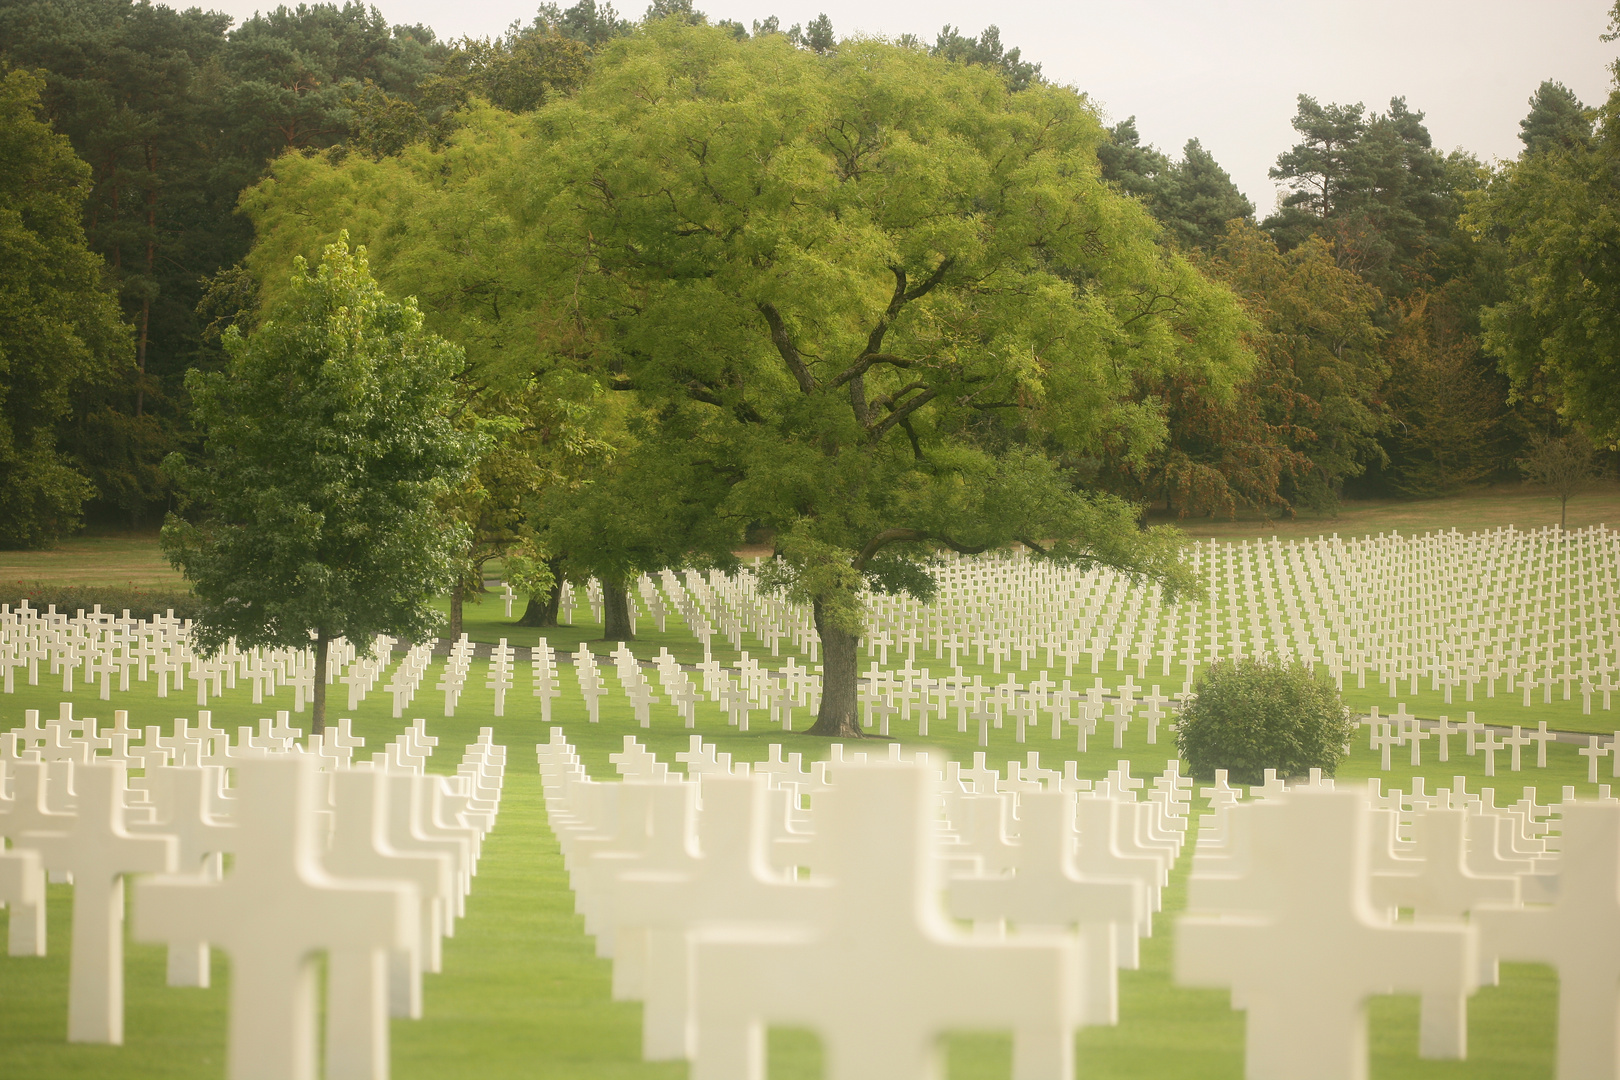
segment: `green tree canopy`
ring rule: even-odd
[[[204,606],[196,637],[202,649],[225,644],[315,647],[317,672],[324,672],[329,642],[340,635],[364,649],[378,633],[417,642],[432,634],[440,621],[428,602],[451,585],[465,552],[467,531],[441,509],[440,500],[465,477],[474,460],[478,440],[457,430],[449,417],[456,399],[450,382],[461,362],[460,349],[426,331],[414,301],[391,301],[370,276],[363,248],[351,254],[345,240],[328,247],[314,274],[297,258],[289,290],[249,335],[226,331],[229,365],[224,373],[193,372],[188,381],[207,440],[204,462],[191,468],[174,456],[169,464],[197,514],[190,520],[171,514],[161,537],[169,560],[186,575]],[[318,676],[314,686],[313,731],[324,728],[325,680]]]
[[[94,491],[88,480],[57,448],[56,425],[69,412],[72,393],[80,382],[106,379],[130,365],[130,334],[103,279],[103,260],[88,249],[80,217],[90,186],[90,168],[72,152],[68,139],[38,117],[43,78],[17,69],[0,76],[0,546],[43,546],[77,525],[82,504]]]
[[[1103,176],[1139,199],[1165,228],[1168,236],[1184,250],[1213,251],[1231,220],[1252,220],[1255,208],[1196,137],[1187,141],[1180,161],[1174,161],[1150,145],[1142,145],[1133,116],[1108,129],[1108,139],[1097,148]]]
[[[999,71],[1007,81],[1010,89],[1023,90],[1040,81],[1041,64],[1023,60],[1020,48],[1007,49],[1001,40],[999,27],[992,24],[976,36],[964,36],[954,25],[946,25],[938,34],[930,52],[945,59],[968,64],[975,64]]]
[[[1530,112],[1520,122],[1520,138],[1528,152],[1534,153],[1549,148],[1569,150],[1588,144],[1593,134],[1592,121],[1587,111],[1571,89],[1556,81],[1544,80],[1529,100]]]
[[[1483,310],[1484,342],[1521,394],[1547,394],[1565,415],[1605,446],[1620,441],[1620,126],[1620,74],[1599,116],[1599,126],[1593,138],[1530,142],[1517,161],[1506,164],[1470,202],[1467,223],[1480,238],[1500,248],[1506,263],[1506,297]]]
[[[1439,250],[1454,239],[1454,223],[1459,207],[1455,189],[1458,169],[1466,170],[1467,162],[1453,162],[1434,149],[1421,112],[1410,111],[1403,97],[1392,98],[1387,113],[1368,112],[1363,105],[1321,104],[1308,95],[1300,95],[1293,124],[1302,141],[1281,155],[1269,174],[1289,189],[1278,210],[1263,224],[1287,248],[1319,233],[1332,241],[1341,264],[1355,270],[1386,293],[1399,296],[1432,279]]]
[[[1309,468],[1287,472],[1282,492],[1289,504],[1317,509],[1333,508],[1345,481],[1383,459],[1378,439],[1389,421],[1380,394],[1388,369],[1379,347],[1384,335],[1374,322],[1380,295],[1355,274],[1340,267],[1328,242],[1314,237],[1285,252],[1261,228],[1235,221],[1222,238],[1215,262],[1217,273],[1247,301],[1259,328],[1254,342],[1262,360],[1256,375],[1268,381],[1251,395],[1268,421],[1285,433],[1287,445],[1308,460]]]
[[[853,664],[864,588],[929,592],[928,554],[939,546],[975,552],[1019,540],[1049,558],[1114,565],[1178,587],[1187,584],[1172,533],[1139,531],[1129,503],[1074,488],[1071,464],[1106,447],[1138,454],[1164,437],[1160,405],[1132,399],[1134,380],[1143,374],[1197,369],[1213,394],[1229,394],[1252,360],[1239,341],[1244,320],[1233,295],[1160,246],[1150,217],[1101,182],[1094,159],[1103,132],[1085,101],[1070,90],[1039,86],[1014,94],[999,74],[875,42],[845,42],[828,58],[795,49],[775,34],[741,43],[725,31],[660,23],[605,50],[580,94],[542,110],[520,167],[537,197],[528,212],[534,252],[579,325],[591,328],[590,364],[659,418],[644,442],[701,432],[712,453],[686,456],[689,478],[656,476],[696,496],[718,474],[725,495],[709,512],[736,530],[755,522],[776,535],[775,583],[814,606],[829,677],[819,731],[856,735]]]

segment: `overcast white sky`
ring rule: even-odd
[[[784,26],[828,13],[839,35],[916,33],[929,41],[947,21],[972,35],[991,22],[1001,27],[1003,41],[1043,65],[1044,75],[1088,92],[1113,120],[1135,115],[1144,140],[1176,154],[1189,137],[1199,137],[1265,215],[1276,201],[1267,170],[1295,138],[1290,123],[1298,93],[1382,109],[1395,94],[1423,112],[1437,147],[1463,147],[1486,159],[1518,154],[1518,122],[1527,111],[1526,100],[1543,78],[1560,79],[1591,106],[1607,97],[1609,64],[1620,45],[1599,42],[1612,0],[1164,0],[1130,3],[1083,0],[1005,4],[950,0],[695,0],[711,19],[731,18],[746,23],[776,13]],[[442,37],[497,34],[514,19],[529,20],[537,4],[529,0],[375,0],[390,22],[430,24]],[[276,5],[256,0],[185,0],[241,16]],[[621,0],[621,14],[639,18],[647,0]]]

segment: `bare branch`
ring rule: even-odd
[[[927,384],[919,381],[915,381],[892,392],[873,399],[869,406],[873,409],[884,408],[894,409],[894,403],[902,396],[913,391],[927,389]]]

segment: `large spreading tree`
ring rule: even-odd
[[[378,633],[420,642],[440,623],[430,601],[450,587],[467,552],[467,529],[442,507],[447,494],[467,476],[479,442],[452,422],[456,398],[451,381],[461,362],[460,348],[426,331],[414,300],[391,301],[369,274],[363,248],[352,253],[342,240],[328,248],[314,273],[296,259],[290,288],[249,334],[226,331],[227,369],[221,373],[192,372],[187,382],[208,441],[202,464],[168,463],[195,511],[188,519],[171,514],[161,537],[169,560],[184,573],[205,607],[195,634],[200,649],[215,649],[233,638],[241,645],[315,647],[312,730],[324,730],[326,664],[331,641],[341,635],[364,650]]]
[[[1106,564],[1177,589],[1189,583],[1172,531],[1139,529],[1137,507],[1077,484],[1096,453],[1141,454],[1165,437],[1162,407],[1132,395],[1139,378],[1196,371],[1212,395],[1228,394],[1252,364],[1240,340],[1245,321],[1233,295],[1158,242],[1159,230],[1143,209],[1100,180],[1095,155],[1104,132],[1084,98],[1070,90],[1039,85],[1015,92],[999,74],[875,41],[848,41],[826,56],[796,49],[776,34],[741,43],[725,32],[667,21],[604,49],[591,82],[574,98],[547,106],[520,152],[532,262],[550,276],[551,327],[588,328],[593,368],[659,418],[642,443],[669,439],[665,465],[620,497],[639,508],[669,489],[715,493],[709,519],[764,528],[776,538],[769,581],[812,608],[824,648],[825,685],[817,733],[858,737],[855,663],[868,589],[929,595],[934,552],[981,552],[1016,543],[1065,564]]]

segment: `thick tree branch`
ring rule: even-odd
[[[973,555],[983,553],[990,545],[964,545],[943,534],[908,528],[890,528],[882,531],[871,538],[852,562],[852,567],[858,571],[863,570],[878,551],[892,543],[910,541],[930,541],[938,543],[960,554]]]
[[[740,400],[729,406],[721,397],[708,388],[697,382],[689,382],[685,388],[689,398],[724,409],[729,408],[739,420],[745,423],[762,423],[764,419],[749,403]]]
[[[831,385],[835,387],[864,374],[872,366],[880,363],[901,368],[908,368],[914,365],[913,361],[892,354],[882,353],[869,353],[864,355],[854,364],[836,377]]]
[[[882,345],[886,332],[905,305],[926,295],[939,285],[955,261],[952,257],[945,257],[928,278],[914,288],[908,288],[908,276],[901,266],[890,266],[895,279],[895,287],[885,311],[870,333],[866,348],[853,364],[837,377],[832,385],[836,386],[857,379],[875,363],[880,362],[909,367],[910,362],[882,353]],[[857,416],[861,415],[862,409],[857,407]]]
[[[933,273],[921,284],[903,294],[904,302],[910,302],[920,298],[930,292],[942,282],[944,276],[954,264],[954,257],[948,256],[942,260]]]
[[[878,442],[887,432],[937,395],[936,388],[928,388],[894,408],[893,412],[874,428],[871,429],[870,441],[874,443]]]
[[[785,322],[777,309],[769,302],[761,302],[757,307],[768,324],[772,340],[782,358],[804,393],[812,393],[816,387],[814,378],[804,363],[785,326]]]
[[[913,391],[928,389],[927,384],[920,381],[915,381],[890,393],[879,396],[871,401],[870,408],[874,409],[885,408],[893,409],[895,401],[904,395]]]
[[[909,418],[903,418],[900,422],[900,426],[906,433],[911,444],[916,459],[920,461],[925,459],[920,444],[920,440]]]

